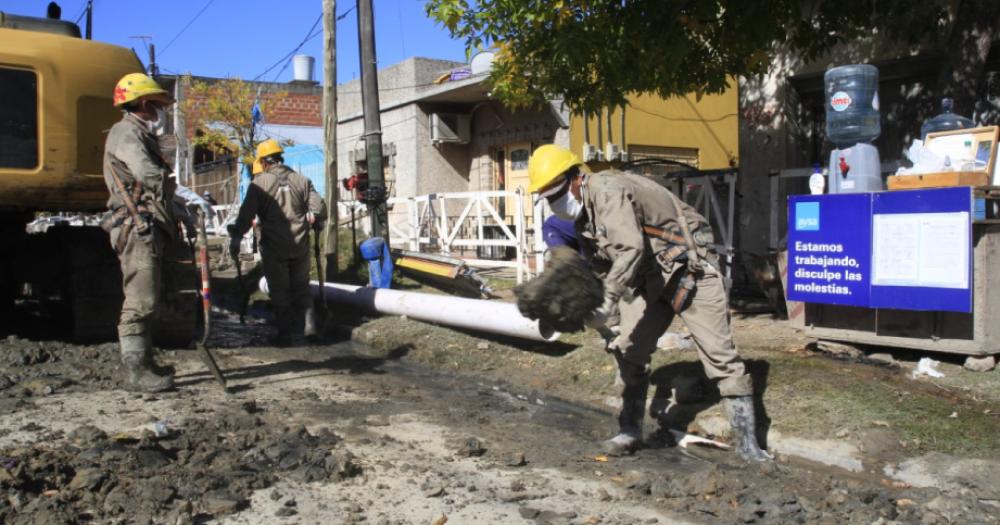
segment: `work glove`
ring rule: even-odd
[[[242,236],[235,224],[229,224],[227,227],[227,232],[230,237],[229,251],[231,256],[235,259],[237,258],[240,252],[240,247]]]
[[[589,324],[593,326],[601,325],[613,329],[618,327],[620,315],[618,305],[618,297],[613,294],[605,293],[604,299],[602,305],[593,311]]]
[[[234,260],[238,258],[241,250],[241,240],[238,238],[231,238],[229,245],[229,252],[231,256]]]

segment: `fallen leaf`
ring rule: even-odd
[[[447,515],[442,515],[431,523],[433,524],[431,525],[443,525],[447,523],[448,519]]]
[[[904,482],[882,478],[881,482],[884,486],[896,489],[907,489],[913,487],[909,484]]]
[[[614,476],[609,479],[616,482],[623,482],[624,480],[622,477],[618,476]]]
[[[60,492],[57,490],[52,489],[42,492],[42,495],[49,497],[51,497],[56,495]]]
[[[605,455],[598,455],[593,457],[593,460],[599,462],[608,462],[608,457]]]
[[[882,427],[889,427],[890,425],[887,421],[879,420],[874,420],[873,422],[872,420],[872,425]]]
[[[914,505],[915,502],[911,499],[907,498],[903,498],[896,500],[896,502],[895,502],[897,506],[909,506]]]

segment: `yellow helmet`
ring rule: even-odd
[[[252,170],[251,168],[252,175],[257,175],[263,172],[264,170],[262,165],[260,161],[258,160],[254,160],[252,164]]]
[[[529,193],[535,193],[548,186],[559,178],[564,173],[571,168],[584,165],[579,158],[568,149],[551,144],[538,147],[531,156],[528,163]]]
[[[256,160],[259,161],[264,158],[272,155],[284,153],[284,150],[276,139],[268,139],[258,145],[256,151]]]
[[[130,73],[121,78],[118,82],[114,90],[113,99],[113,106],[118,107],[134,101],[142,97],[149,97],[154,98],[164,103],[173,103],[173,98],[154,79],[142,73]]]

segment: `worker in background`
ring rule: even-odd
[[[300,344],[304,341],[305,314],[312,302],[309,281],[310,266],[309,247],[309,229],[320,230],[326,217],[326,207],[322,198],[314,188],[310,180],[283,164],[283,149],[277,141],[270,139],[258,145],[255,158],[264,172],[254,177],[241,206],[235,223],[229,226],[231,241],[230,250],[238,252],[240,239],[251,226],[254,218],[258,218],[261,229],[260,247],[264,273],[267,281],[277,327],[276,345]]]
[[[530,191],[546,199],[554,214],[573,222],[587,258],[607,259],[611,265],[603,279],[605,292],[604,304],[594,314],[593,325],[603,324],[609,313],[620,308],[620,333],[608,346],[615,356],[624,384],[618,434],[604,444],[608,454],[630,453],[640,446],[650,375],[650,361],[658,339],[670,325],[675,314],[680,316],[692,335],[707,376],[717,382],[737,443],[738,454],[747,461],[764,461],[770,457],[760,449],[756,438],[752,380],[732,341],[726,292],[711,249],[712,233],[705,219],[665,188],[642,176],[613,170],[590,173],[573,153],[557,145],[540,146],[529,159]]]
[[[116,85],[113,95],[113,104],[124,111],[123,118],[112,126],[106,140],[103,162],[104,179],[110,194],[107,206],[112,213],[108,225],[112,245],[119,257],[123,279],[124,297],[118,327],[122,363],[128,374],[127,383],[130,388],[147,392],[159,392],[173,387],[173,373],[159,373],[153,361],[151,323],[159,298],[161,264],[165,246],[179,236],[171,208],[175,182],[170,176],[171,168],[162,156],[155,132],[165,124],[165,111],[174,101],[152,78],[139,72],[125,75]]]
[[[214,198],[211,192],[209,191],[205,191],[202,196],[202,199],[208,203],[209,205],[214,206],[218,205],[217,201]]]

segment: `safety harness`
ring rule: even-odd
[[[151,213],[147,207],[138,203],[142,193],[142,183],[137,179],[133,179],[132,192],[129,192],[112,164],[110,172],[119,196],[125,204],[113,210],[108,221],[101,221],[108,223],[101,226],[110,233],[113,228],[123,225],[116,240],[116,251],[121,254],[124,249],[133,227],[138,235],[143,236],[151,233]]]
[[[643,225],[642,229],[645,234],[664,240],[668,244],[668,248],[656,254],[657,259],[663,267],[669,269],[674,262],[685,259],[684,271],[679,281],[671,301],[671,305],[675,312],[679,313],[686,303],[691,293],[695,291],[698,274],[704,271],[704,262],[698,251],[698,245],[695,241],[682,207],[677,198],[672,192],[668,192],[671,203],[675,211],[676,221],[681,235],[652,225]]]

